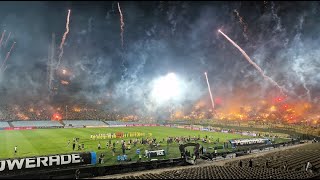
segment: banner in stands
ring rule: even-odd
[[[36,127],[9,127],[5,128],[5,130],[27,130],[36,129]]]
[[[94,140],[99,139],[109,139],[122,138],[133,137],[131,138],[136,137],[134,138],[147,136],[151,137],[152,135],[152,133],[136,132],[117,132],[115,133],[110,133],[100,134],[90,135],[90,139]]]
[[[110,127],[107,125],[99,125],[95,126],[84,126],[87,128],[101,128]]]
[[[126,127],[128,125],[110,125],[107,127]]]
[[[74,165],[87,165],[91,164],[92,165],[96,164],[96,153],[94,152],[88,152],[84,153],[80,153],[57,155],[34,157],[16,159],[12,159],[0,160],[0,172],[1,174],[6,173],[15,172],[14,173],[19,170],[22,171],[29,169],[37,168],[42,169],[49,167],[66,167]]]
[[[148,127],[161,126],[158,124],[128,124],[125,126],[130,127],[142,127],[140,126]]]
[[[45,129],[58,128],[65,128],[62,126],[39,126],[41,127],[37,127],[37,129]]]
[[[240,145],[244,145],[259,144],[266,144],[270,142],[271,141],[267,138],[254,138],[252,139],[244,139],[234,140],[230,140],[230,142],[233,148]]]

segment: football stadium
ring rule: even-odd
[[[47,1],[13,2],[7,1],[0,4],[0,179],[240,179],[320,179],[320,104],[319,52],[320,2],[284,2],[266,1],[255,2],[158,1],[93,1]]]

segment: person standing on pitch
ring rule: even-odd
[[[17,152],[17,146],[15,146],[14,149],[14,153],[16,156]]]

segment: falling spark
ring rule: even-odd
[[[214,112],[214,103],[211,91],[210,86],[207,75],[207,72],[204,73],[205,75],[208,87],[208,90],[209,92],[212,105],[212,109]]]
[[[12,50],[13,49],[16,42],[14,42],[11,47],[9,51],[8,51],[5,59],[0,68],[0,71],[2,69],[9,57]]]
[[[6,30],[4,30],[1,36],[0,43],[0,49],[2,47],[2,43]]]
[[[239,13],[235,8],[234,11],[239,19],[240,24],[243,26],[243,35],[246,39],[247,41],[248,39],[247,30],[248,28],[247,23],[245,23],[243,19],[239,14]]]
[[[57,66],[58,67],[60,65],[61,59],[63,55],[64,51],[63,47],[65,43],[66,37],[69,32],[69,27],[70,15],[71,11],[69,8],[68,12],[66,26],[66,30],[64,34],[59,48],[60,48],[59,60]]]
[[[287,90],[279,86],[277,82],[276,82],[271,78],[269,76],[265,75],[261,68],[254,62],[251,59],[241,47],[240,47],[232,40],[219,29],[218,31],[230,42],[241,52],[248,62],[254,66],[260,73],[263,77],[274,85],[278,87],[283,95],[285,90],[287,92],[288,92]]]
[[[120,22],[121,34],[120,32],[121,39],[121,43],[123,49],[124,40],[123,40],[124,26],[125,25],[123,20],[123,16],[120,6],[119,1],[118,3],[118,8],[120,15]]]
[[[7,43],[11,35],[11,32],[9,32],[9,34],[5,42],[4,46],[6,47],[7,45]]]

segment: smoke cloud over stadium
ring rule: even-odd
[[[242,55],[239,51],[218,32],[219,28],[239,45],[262,70],[268,76],[289,92],[283,98],[292,104],[308,103],[318,108],[320,87],[320,67],[319,30],[320,2],[314,2],[243,2],[179,2],[171,1],[137,2],[116,1],[91,3],[81,2],[0,2],[0,32],[5,32],[0,51],[0,65],[3,63],[13,43],[16,42],[8,58],[0,72],[0,105],[8,105],[12,106],[25,104],[35,106],[52,108],[58,105],[82,104],[96,106],[106,111],[124,112],[141,116],[151,116],[157,119],[168,118],[173,112],[182,111],[187,114],[199,104],[207,110],[212,107],[204,72],[207,72],[216,109],[224,113],[247,105],[258,106],[262,100],[271,100],[282,95],[278,88],[263,78],[259,73]],[[61,52],[59,46],[66,29],[67,16],[69,8],[71,10],[68,35],[66,34],[61,61],[55,70]],[[0,107],[0,115],[6,113]],[[51,40],[54,32],[54,44]],[[166,96],[159,100],[159,96]]]

